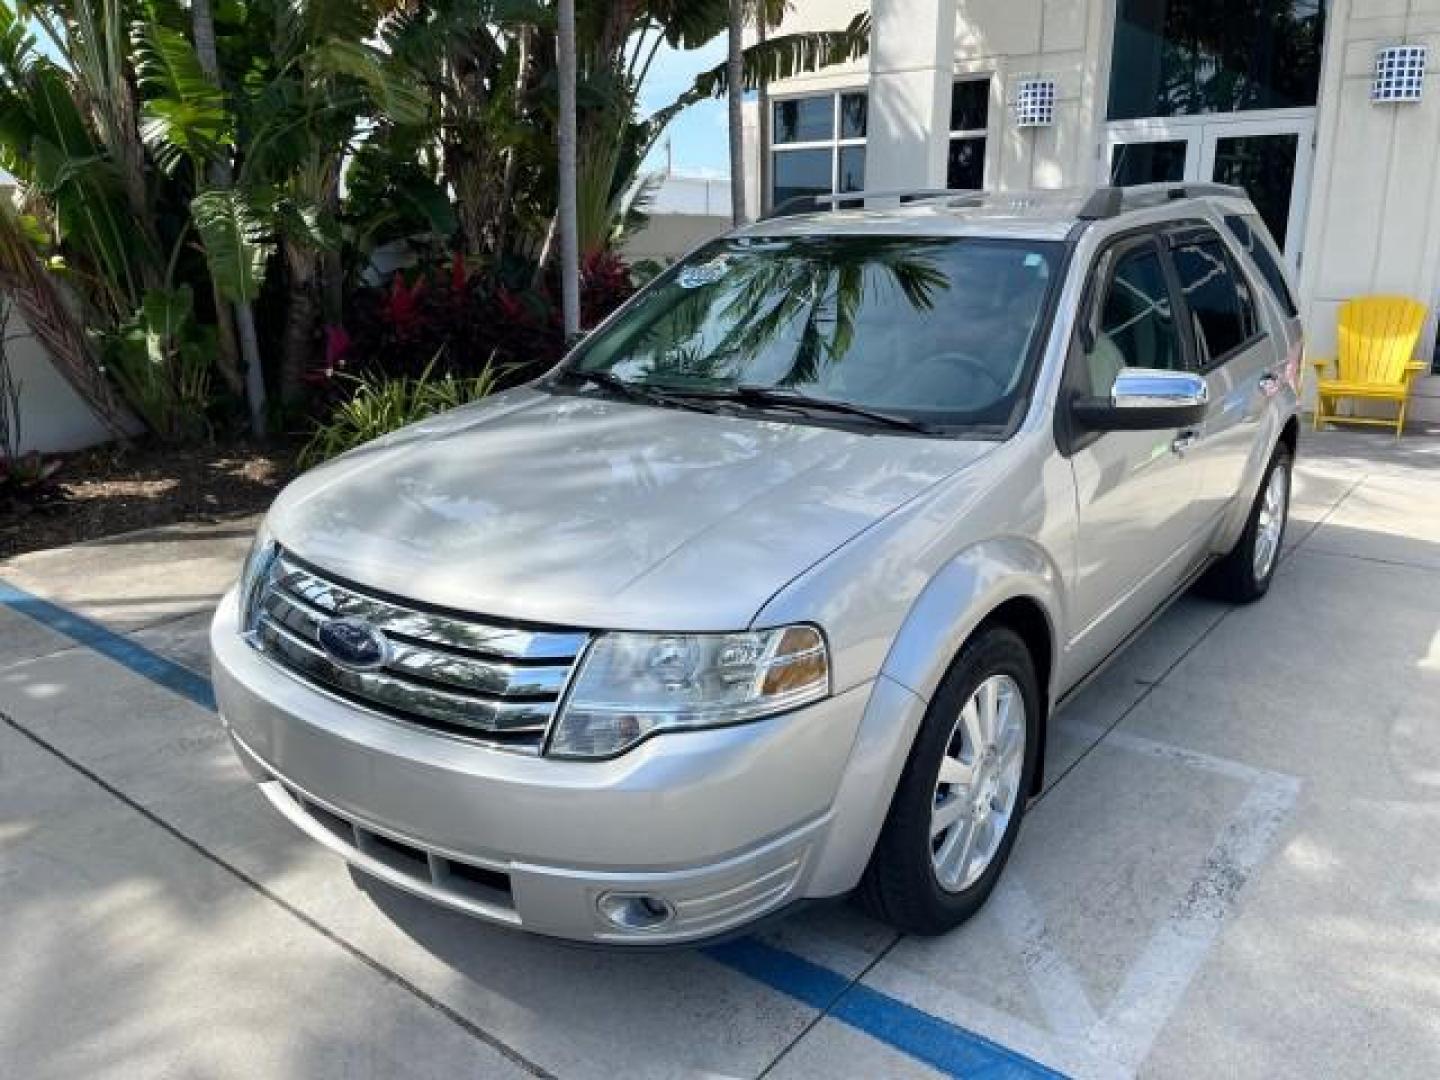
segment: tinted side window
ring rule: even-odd
[[[1257,218],[1240,215],[1227,215],[1224,220],[1237,239],[1253,260],[1286,316],[1293,319],[1299,312],[1282,269],[1270,246],[1264,242],[1257,230],[1260,224]]]
[[[1184,364],[1168,286],[1158,252],[1154,247],[1145,246],[1121,255],[1116,263],[1101,304],[1095,343],[1087,355],[1090,394],[1099,397],[1109,397],[1116,374],[1124,367],[1180,369]]]
[[[1182,293],[1191,315],[1202,367],[1208,367],[1251,338],[1256,330],[1254,305],[1248,287],[1236,271],[1219,237],[1210,232],[1181,242],[1172,251]]]

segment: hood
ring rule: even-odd
[[[601,398],[557,395],[521,388],[402,430],[308,473],[285,490],[271,512],[270,525],[280,544],[323,570],[394,596],[454,610],[539,623],[594,628],[706,631],[743,629],[775,591],[884,516],[994,447],[992,443],[904,437],[653,407]]]

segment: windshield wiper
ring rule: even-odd
[[[560,373],[559,377],[569,381],[588,382],[633,401],[649,404],[659,404],[705,412],[710,411],[698,403],[699,399],[694,396],[674,393],[650,384],[634,382],[620,378],[607,371],[601,370],[591,371],[568,369]]]
[[[932,425],[902,416],[843,401],[812,397],[796,391],[773,387],[742,384],[719,392],[712,392],[707,395],[759,406],[782,407],[805,411],[825,412],[862,418],[895,429],[934,435],[939,430]]]

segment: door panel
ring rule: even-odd
[[[1078,541],[1072,611],[1078,632],[1070,644],[1077,671],[1097,663],[1171,593],[1199,556],[1191,504],[1199,488],[1200,470],[1172,448],[1179,430],[1146,432],[1109,432],[1086,438],[1070,458],[1077,491]],[[1091,293],[1098,298],[1091,315],[1095,341],[1089,351],[1076,343],[1066,369],[1067,393],[1108,394],[1115,372],[1124,367],[1180,368],[1187,364],[1170,286],[1158,244],[1150,237],[1109,251],[1100,261],[1101,286]]]
[[[1273,366],[1276,339],[1262,313],[1255,283],[1250,281],[1218,233],[1208,228],[1191,231],[1171,245],[1171,257],[1194,350],[1209,385],[1211,404],[1196,444],[1186,453],[1200,469],[1200,484],[1195,503],[1196,527],[1208,536],[1241,485],[1267,401],[1261,382]]]

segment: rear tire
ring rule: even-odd
[[[1209,569],[1199,582],[1199,590],[1206,595],[1234,603],[1251,603],[1267,594],[1278,566],[1288,523],[1292,473],[1292,453],[1283,442],[1276,448],[1261,484],[1242,535],[1230,553]]]
[[[927,710],[859,890],[859,901],[874,916],[909,934],[936,935],[955,928],[979,910],[995,886],[1012,849],[1037,768],[1043,704],[1032,657],[1020,637],[1004,626],[981,630],[964,647],[951,666]]]

